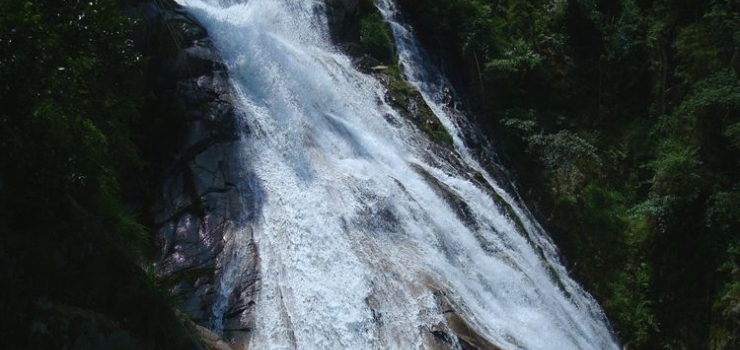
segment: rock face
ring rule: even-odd
[[[129,11],[138,12],[144,20],[141,36],[142,50],[151,57],[150,85],[158,101],[153,108],[159,115],[169,115],[168,120],[174,120],[167,145],[163,144],[159,174],[160,191],[151,195],[154,200],[150,219],[156,231],[159,253],[153,265],[156,273],[170,283],[177,299],[181,301],[181,308],[195,323],[220,333],[233,341],[247,336],[252,327],[252,298],[259,290],[258,256],[251,233],[246,224],[256,210],[255,188],[239,152],[247,132],[234,105],[234,97],[225,66],[203,27],[183,9],[171,2],[156,1],[135,3]],[[238,254],[244,265],[232,266],[233,257]]]
[[[359,37],[360,27],[360,19],[363,15],[363,6],[360,6],[360,0],[325,0],[327,19],[333,40],[338,43],[342,43],[355,40],[356,37]],[[368,3],[368,1],[363,1],[363,3]],[[372,6],[372,0],[369,5]]]

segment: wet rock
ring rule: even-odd
[[[227,343],[221,339],[218,335],[203,327],[198,325],[191,322],[187,322],[186,325],[191,331],[199,336],[202,340],[207,350],[233,350],[233,348]]]
[[[257,250],[250,231],[245,229],[249,213],[255,212],[255,202],[243,198],[252,198],[252,183],[245,181],[246,167],[239,158],[242,139],[241,134],[247,132],[241,124],[225,65],[203,26],[182,8],[170,0],[152,2],[129,0],[128,12],[142,15],[144,23],[136,40],[141,50],[150,56],[149,84],[158,101],[155,109],[159,114],[172,116],[171,138],[156,159],[162,159],[162,163],[156,165],[160,190],[152,194],[151,221],[155,227],[159,253],[153,263],[154,271],[169,284],[177,299],[181,300],[180,309],[199,325],[191,328],[204,337],[206,345],[212,349],[228,349],[228,343],[209,337],[205,328],[218,324],[226,324],[225,337],[233,339],[252,327],[254,300],[259,289],[259,278]],[[238,269],[241,273],[230,286],[220,282],[227,272],[229,264],[245,264]],[[239,251],[239,261],[233,259],[235,251]],[[235,242],[247,242],[247,248]]]
[[[453,141],[452,137],[447,131],[419,92],[414,89],[411,85],[399,76],[393,74],[385,69],[380,69],[376,66],[370,68],[368,72],[372,74],[386,87],[385,102],[394,108],[400,115],[414,123],[420,130],[427,134],[430,138],[437,146],[448,150],[452,148]]]
[[[456,312],[455,307],[447,297],[443,291],[436,291],[435,296],[440,312],[444,315],[445,323],[431,326],[428,330],[440,343],[444,344],[443,348],[459,348],[467,350],[501,350],[501,348],[483,336],[464,318],[460,314]]]
[[[479,227],[474,214],[466,202],[461,198],[448,186],[433,176],[423,168],[417,165],[412,165],[412,167],[425,181],[447,204],[453,210],[460,220],[462,222],[473,232],[477,231]]]
[[[387,68],[387,66],[383,66],[380,61],[368,55],[364,55],[360,57],[353,60],[353,65],[360,71],[367,74],[372,72],[381,71]]]

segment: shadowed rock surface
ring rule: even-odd
[[[169,141],[158,154],[162,161],[158,168],[161,187],[152,196],[151,221],[156,231],[158,253],[153,265],[155,272],[169,283],[182,311],[200,326],[224,333],[226,338],[246,337],[252,326],[252,296],[260,289],[256,249],[252,243],[249,247],[230,247],[228,238],[234,235],[246,235],[251,243],[251,232],[244,225],[256,210],[252,183],[240,157],[241,136],[247,133],[234,106],[234,97],[226,69],[204,28],[181,7],[172,2],[145,2],[137,5],[132,11],[140,13],[144,19],[140,45],[152,58],[149,77],[157,102],[153,108],[159,113],[171,115],[177,122]],[[224,274],[235,274],[227,271],[232,255],[248,253],[248,264],[237,268],[239,277],[234,276],[235,284],[221,283]]]

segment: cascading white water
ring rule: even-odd
[[[373,77],[354,70],[349,59],[338,52],[330,42],[321,0],[251,0],[245,1],[179,0],[206,26],[226,62],[250,131],[243,154],[264,192],[259,215],[250,222],[260,255],[262,288],[256,304],[256,326],[249,341],[250,349],[313,349],[434,348],[433,333],[460,334],[459,327],[451,324],[448,314],[453,310],[473,334],[503,349],[617,349],[602,312],[592,299],[567,277],[564,269],[557,261],[553,245],[530,216],[485,173],[485,185],[472,179],[470,172],[483,172],[466,151],[455,124],[445,113],[443,106],[434,102],[424,74],[407,75],[454,137],[457,155],[435,155],[427,138],[383,101],[384,89]],[[402,62],[408,71],[424,71],[413,38],[396,20],[392,2],[384,0],[377,3],[394,28]],[[493,196],[501,197],[511,208],[501,208]],[[239,273],[224,274],[224,287]],[[456,339],[449,338],[448,347],[461,348]],[[228,269],[239,270],[238,258]]]

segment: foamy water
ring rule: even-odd
[[[556,249],[535,221],[469,156],[456,123],[431,93],[440,87],[421,59],[417,43],[397,17],[393,2],[382,0],[377,4],[392,26],[407,77],[422,94],[455,140],[455,155],[442,157],[431,152],[429,139],[384,102],[384,89],[374,78],[354,70],[349,59],[336,50],[329,39],[322,1],[260,0],[239,1],[178,0],[204,24],[225,60],[250,132],[242,155],[263,189],[259,215],[249,222],[260,257],[261,291],[256,304],[256,326],[248,343],[251,349],[420,349],[433,347],[430,329],[451,333],[442,307],[451,308],[482,338],[505,349],[618,349],[599,306],[567,276],[556,256]],[[236,285],[239,273],[225,273],[220,288]],[[483,173],[484,183],[478,183],[469,175],[474,172]],[[493,198],[500,197],[511,209],[501,208]],[[239,271],[238,258],[228,268]],[[240,237],[235,235],[230,243],[238,247]],[[449,196],[465,205],[453,205]],[[459,348],[454,339],[447,347]]]

